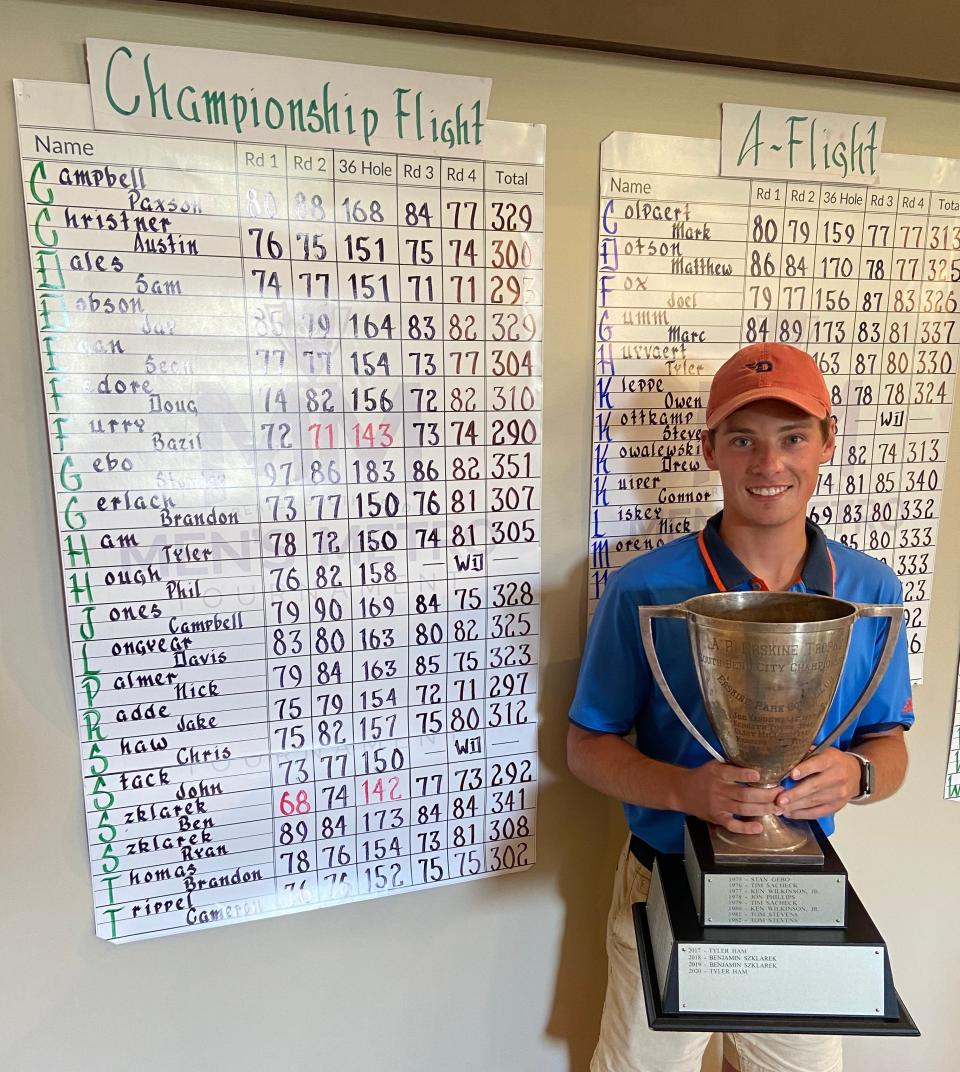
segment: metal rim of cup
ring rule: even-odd
[[[858,615],[857,606],[848,601],[812,593],[796,593],[749,591],[710,593],[690,598],[683,604],[688,615],[712,629],[723,628],[718,624],[728,620],[731,625],[748,623],[751,629],[762,633],[783,631],[786,627],[795,632],[815,632],[826,626],[835,628],[846,623],[852,624]],[[794,618],[785,617],[781,620],[752,620],[743,616],[743,611],[766,604],[777,606],[789,604],[794,607],[820,607],[826,612],[822,616],[799,622]],[[737,614],[724,614],[716,609],[727,607],[738,610]]]

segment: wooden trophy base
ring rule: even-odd
[[[845,928],[701,926],[680,855],[660,855],[655,859],[648,901],[633,907],[649,1026],[657,1030],[738,1031],[887,1035],[916,1035],[920,1034],[894,988],[885,943],[849,884],[847,923]]]

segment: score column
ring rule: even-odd
[[[864,225],[865,194],[863,189],[838,186],[821,185],[803,200],[812,203],[817,196],[818,211],[809,250],[810,317],[807,333],[809,351],[819,364],[830,369],[825,375],[830,390],[832,411],[837,427],[836,447],[830,463],[821,467],[816,494],[828,499],[835,526],[827,529],[828,535],[855,549],[863,549],[865,537],[864,518],[871,480],[870,460],[873,448],[872,434],[875,423],[875,407],[871,411],[871,394],[852,381],[849,373],[852,363],[860,292],[863,286],[859,276]]]
[[[946,451],[955,386],[955,376],[960,330],[956,317],[960,266],[960,227],[956,219],[957,199],[932,191],[901,191],[900,220],[912,212],[910,240],[917,224],[923,224],[921,283],[903,290],[903,305],[912,306],[915,293],[918,313],[911,352],[911,373],[906,388],[909,406],[903,443],[902,476],[896,533],[895,568],[903,581],[909,654],[915,658],[924,650],[935,554],[934,539],[940,516]]]
[[[343,327],[339,300],[341,267],[338,258],[332,151],[287,149],[287,196],[293,274],[301,454],[307,562],[306,636],[309,653],[309,691],[304,713],[311,721],[315,786],[313,831],[316,838],[318,898],[322,901],[339,899],[355,893],[355,813],[352,777],[352,662],[347,649],[352,617],[349,581],[349,541],[345,410],[343,382],[345,357],[340,339]],[[298,820],[293,827],[297,838],[305,829]]]
[[[446,246],[443,239],[444,201],[441,185],[444,165],[441,159],[402,157],[398,161],[397,215],[399,242],[404,419],[404,472],[407,482],[406,515],[406,562],[410,584],[405,595],[406,617],[399,626],[406,630],[408,661],[408,707],[400,716],[408,720],[409,750],[406,881],[419,885],[448,878],[446,810],[449,792],[444,712],[448,680],[449,636],[446,547],[449,498],[446,467],[444,301]]]
[[[884,346],[890,318],[893,257],[898,201],[897,190],[867,190],[860,245],[859,284],[853,332],[853,345],[848,396],[848,436],[844,448],[844,463],[848,466],[867,463],[868,496],[858,498],[849,495],[837,508],[840,523],[863,522],[863,542],[857,545],[892,567],[893,522],[896,515],[897,468],[902,454],[902,436],[881,403],[890,377],[902,376],[907,355]]]
[[[408,577],[405,535],[405,490],[402,363],[403,324],[397,198],[397,161],[394,155],[339,151],[334,153],[344,381],[344,420],[346,432],[353,668],[353,767],[357,825],[356,850],[358,893],[367,895],[409,885],[406,826],[409,755],[406,712],[408,681],[406,625],[403,615]]]
[[[531,788],[537,778],[535,703],[539,654],[539,544],[541,539],[543,223],[543,166],[487,163],[485,167],[486,361],[486,520],[487,608],[485,658],[485,840],[484,869],[492,872],[531,864],[535,856],[535,813]],[[466,860],[472,868],[473,852],[461,857],[454,837],[454,858]]]
[[[448,877],[456,878],[479,874],[483,868],[481,851],[485,746],[482,715],[485,695],[486,579],[489,573],[484,512],[488,509],[484,441],[484,420],[488,404],[483,373],[489,344],[486,317],[484,226],[488,206],[484,188],[484,163],[474,160],[455,162],[444,160],[442,178],[444,273],[444,379],[446,426],[448,620],[446,705],[444,714],[449,782],[447,836]]]
[[[316,900],[315,791],[310,731],[309,658],[307,644],[307,553],[296,352],[290,231],[288,221],[285,151],[275,146],[236,145],[243,287],[251,377],[251,404],[259,526],[259,557],[265,626],[263,639],[266,664],[266,706],[272,798],[274,869],[278,907],[296,907]]]

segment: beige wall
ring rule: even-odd
[[[604,974],[602,931],[614,856],[623,831],[617,807],[571,782],[563,763],[564,721],[583,639],[598,156],[600,140],[613,128],[716,137],[721,100],[752,101],[887,115],[887,150],[960,156],[960,101],[945,94],[559,50],[167,5],[6,1],[2,6],[0,124],[0,248],[8,254],[1,322],[0,455],[4,460],[4,523],[0,530],[0,786],[0,840],[5,858],[0,941],[0,1067],[15,1072],[199,1069],[439,1072],[583,1072],[599,1014]],[[548,126],[544,525],[544,631],[542,685],[540,863],[527,874],[115,948],[92,937],[89,877],[82,822],[77,735],[73,713],[26,249],[10,77],[84,81],[83,38],[91,35],[491,75],[493,117],[544,122]],[[924,1032],[922,1041],[857,1039],[848,1044],[849,1072],[953,1072],[954,971],[960,959],[960,935],[950,921],[960,880],[960,806],[940,800],[958,648],[960,584],[951,519],[960,516],[960,458],[954,441],[929,639],[928,681],[917,691],[910,780],[895,801],[843,815],[838,842],[856,886],[888,939],[899,988]]]
[[[850,72],[880,80],[958,88],[960,81],[955,44],[960,32],[960,6],[939,0],[915,0],[909,5],[879,6],[875,0],[809,0],[791,9],[768,0],[610,0],[600,5],[571,0],[485,0],[481,6],[474,0],[194,0],[220,9],[277,10],[322,15],[382,25],[445,29],[458,28],[465,33],[516,40],[536,40],[652,56],[693,59],[788,70]]]

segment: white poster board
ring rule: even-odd
[[[960,675],[958,675],[954,706],[954,715],[950,739],[944,789],[944,800],[960,800]]]
[[[490,121],[472,159],[271,144],[96,130],[87,86],[17,81],[22,175],[79,727],[97,935],[120,942],[528,868],[534,862],[539,582],[544,128]]]
[[[703,464],[699,444],[710,380],[715,370],[743,344],[782,340],[814,355],[830,387],[838,423],[837,447],[831,464],[822,467],[809,515],[829,536],[887,562],[903,580],[912,679],[920,681],[960,345],[960,162],[936,158],[880,155],[878,184],[862,187],[813,182],[719,177],[719,141],[617,132],[603,142],[601,163],[595,394],[589,548],[589,606],[591,613],[611,573],[632,557],[683,533],[695,532],[723,505],[719,478]]]

